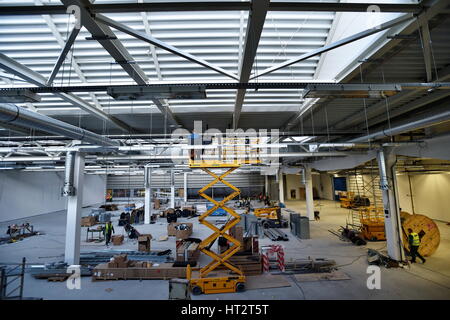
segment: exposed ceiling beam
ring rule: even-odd
[[[66,58],[67,54],[71,48],[80,30],[80,29],[74,27],[65,43],[63,48],[53,68],[50,76],[46,84],[50,86],[53,82],[60,69],[60,68],[63,64]]]
[[[412,41],[399,38],[389,40],[381,36],[378,40],[373,43],[344,68],[336,77],[342,84],[350,81],[359,76],[361,72],[381,64],[385,61],[405,48],[403,44]],[[406,26],[402,28],[398,28],[397,34],[403,36],[408,36],[413,34],[421,26],[438,15],[449,13],[450,4],[448,0],[424,0],[420,3],[424,8],[414,20]],[[329,104],[331,99],[322,99],[310,107],[318,110]],[[392,50],[398,47],[402,47],[398,50],[392,55]],[[309,118],[309,114],[305,114],[303,117],[305,121]],[[358,117],[360,119],[362,115],[355,115],[351,119]],[[338,123],[330,125],[341,125],[341,120]],[[369,61],[363,64],[362,61]],[[398,95],[404,94],[408,94],[403,92]],[[443,17],[442,21],[446,20]],[[298,121],[301,117],[296,120]]]
[[[444,90],[440,91],[434,91],[431,93],[418,99],[414,100],[396,108],[389,106],[389,116],[392,120],[392,118],[400,116],[405,113],[410,112],[419,108],[435,102],[450,96],[450,90]],[[369,126],[372,126],[384,122],[387,118],[386,114],[383,114],[373,118],[369,122]]]
[[[246,83],[249,81],[257,51],[269,5],[270,0],[252,0],[252,8],[249,14],[246,31],[245,41],[243,53],[239,68],[239,83]],[[233,127],[235,130],[238,126],[241,112],[246,93],[246,89],[237,89],[233,118]]]
[[[334,49],[361,39],[385,30],[395,26],[413,19],[413,17],[411,14],[407,14],[407,15],[397,18],[367,30],[358,33],[317,49],[313,50],[298,57],[290,59],[284,62],[266,69],[251,78],[254,79],[275,71],[286,67],[304,60],[306,60],[312,57]]]
[[[0,54],[0,67],[8,72],[17,76],[39,87],[46,86],[46,78],[36,72],[1,53]],[[130,131],[130,127],[121,121],[107,114],[100,109],[93,106],[71,93],[54,92],[54,94],[76,106],[100,119],[105,120],[128,132]]]
[[[127,90],[153,92],[163,94],[163,93],[188,92],[202,92],[205,90],[223,90],[250,89],[254,90],[265,89],[306,89],[319,92],[324,90],[343,91],[376,91],[385,90],[391,87],[398,87],[402,90],[426,90],[430,89],[437,90],[446,90],[450,89],[450,82],[441,81],[437,82],[426,83],[418,82],[412,82],[360,83],[329,83],[307,82],[290,82],[286,83],[272,82],[227,83],[201,83],[182,83],[160,84],[136,85],[119,85],[109,84],[86,86],[50,86],[32,87],[28,86],[18,87],[17,85],[9,87],[0,86],[0,92],[11,90],[25,89],[35,93],[75,92],[107,92],[112,89],[116,90],[125,89]],[[442,81],[449,78],[441,76]]]
[[[88,5],[89,10],[94,14],[101,13],[150,12],[192,11],[232,11],[251,10],[251,1],[245,1],[240,2],[232,1],[201,2],[162,2],[140,3],[122,3],[100,4],[92,4]],[[275,2],[270,4],[269,11],[298,11],[307,12],[311,11],[316,12],[367,12],[369,3],[340,3],[318,2]],[[0,10],[0,15],[31,15],[54,14],[66,14],[66,7],[61,5],[46,5],[42,7],[32,6],[2,6],[2,10]],[[376,5],[380,8],[381,12],[405,12],[418,13],[423,9],[423,5],[419,4],[370,3],[370,5]]]
[[[238,78],[235,74],[231,73],[220,67],[213,65],[210,63],[187,52],[185,52],[171,45],[165,43],[143,32],[138,31],[120,23],[108,18],[108,17],[98,14],[97,13],[95,20],[137,38],[138,39],[146,42],[179,56],[184,58],[190,61],[201,65],[233,79],[237,80]]]
[[[91,12],[87,8],[92,4],[87,0],[61,0],[64,5],[68,7],[72,5],[76,5],[80,8],[81,22],[82,24],[112,57],[128,74],[137,84],[142,85],[147,84],[149,79],[145,73],[133,59],[129,52],[117,38],[116,36],[109,26],[97,22],[93,17]],[[162,104],[158,99],[153,99],[152,101],[161,112],[163,114],[167,117],[167,120],[173,124],[180,125],[179,122],[167,106]]]
[[[431,82],[433,77],[432,76],[432,54],[431,41],[430,32],[428,24],[428,22],[424,22],[420,28],[421,42],[423,52],[426,74],[426,76],[427,82]]]
[[[157,55],[156,49],[154,45],[150,44],[150,50],[154,64],[155,69],[157,74],[158,80],[162,81],[163,79],[160,66]],[[150,26],[149,21],[148,22],[149,17],[147,12],[142,12],[141,15],[146,33],[151,36],[151,30]],[[144,0],[139,0],[139,3],[143,3]]]
[[[356,112],[351,116],[337,123],[330,128],[335,129],[341,129],[349,127],[352,127],[361,123],[365,116],[365,111],[367,114],[368,121],[385,113],[387,104],[391,109],[406,99],[414,96],[418,94],[421,90],[417,89],[415,90],[403,91],[395,95],[379,101],[374,104],[367,107],[366,111],[363,110]],[[440,75],[441,73],[440,80],[445,81],[450,79],[450,66],[441,70]]]

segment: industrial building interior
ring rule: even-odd
[[[236,0],[214,1],[180,0],[0,0],[0,299],[85,300],[385,300],[450,300],[450,81],[450,2],[446,0]]]

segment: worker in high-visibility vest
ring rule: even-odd
[[[110,220],[109,222],[107,222],[105,226],[104,231],[106,246],[109,246],[109,242],[111,241],[111,237],[114,232],[115,234],[114,228]]]
[[[416,261],[416,256],[420,258],[424,264],[426,260],[419,252],[420,242],[420,238],[418,234],[414,232],[410,227],[408,230],[409,235],[408,237],[410,248],[410,253],[412,258],[411,263],[415,263]]]

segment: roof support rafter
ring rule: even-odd
[[[98,14],[94,19],[98,21],[113,28],[137,38],[138,39],[146,42],[184,58],[190,61],[201,65],[207,68],[215,71],[233,79],[237,80],[238,78],[235,74],[231,73],[220,67],[213,65],[208,62],[189,53],[183,51],[171,45],[165,43],[147,34],[131,28],[127,26],[108,18],[105,16]]]
[[[121,66],[138,85],[146,85],[149,79],[145,73],[133,59],[131,55],[116,36],[109,26],[96,22],[88,8],[91,4],[88,0],[61,0],[64,5],[67,6],[75,5],[80,8],[81,22],[84,27],[91,33],[93,37],[99,39],[98,41],[117,63],[121,65]],[[174,124],[180,125],[180,124],[169,108],[161,103],[158,99],[151,99],[156,106],[167,118],[167,120]]]
[[[155,46],[154,45],[150,44],[150,50],[154,64],[158,79],[158,80],[162,81],[163,80],[159,62],[158,59]],[[148,21],[148,13],[146,12],[141,12],[142,17],[145,30],[145,32],[149,35],[151,35],[151,32],[150,25]],[[139,0],[139,3],[143,3],[144,0]]]
[[[385,30],[395,26],[413,19],[413,17],[410,13],[405,16],[403,16],[382,24],[375,27],[358,33],[335,42],[317,49],[311,51],[300,56],[286,61],[277,65],[268,68],[264,70],[257,75],[253,76],[251,79],[257,78],[280,69],[291,65],[328,51],[332,50],[361,39]]]
[[[68,53],[72,46],[80,30],[80,29],[74,27],[71,32],[67,40],[66,41],[64,46],[53,68],[50,76],[46,84],[50,86],[53,82],[60,69],[60,68],[64,62]]]
[[[43,76],[36,72],[1,53],[0,54],[0,67],[8,72],[17,76],[27,81],[40,87],[46,86],[46,80]],[[115,125],[125,131],[129,131],[130,127],[126,124],[119,120],[107,114],[101,110],[91,105],[80,98],[71,93],[61,93],[59,92],[54,94],[60,97],[64,100],[69,102],[75,106],[80,108],[85,111],[95,116],[100,119],[105,120]]]
[[[239,83],[248,83],[256,56],[258,46],[261,36],[266,17],[270,2],[270,0],[253,0],[251,10],[249,14],[246,31],[245,41],[242,58],[240,62],[239,71]],[[233,118],[233,128],[237,129],[239,122],[240,115],[245,97],[246,89],[237,89]]]
[[[424,58],[427,82],[431,82],[432,80],[432,55],[430,31],[429,29],[428,22],[425,22],[421,25],[420,30],[422,43],[422,47]]]

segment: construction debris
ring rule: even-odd
[[[0,238],[0,244],[11,243],[13,243],[24,239],[25,238],[39,234],[38,232],[34,231],[34,227],[27,222],[20,225],[15,224],[8,226],[8,228],[6,234],[8,234],[8,236],[3,238]]]
[[[327,230],[331,233],[339,237],[340,240],[345,241],[349,241],[353,243],[358,246],[365,245],[368,243],[364,240],[359,231],[352,229],[346,228],[341,226],[341,227],[338,232],[334,230]]]
[[[400,267],[400,263],[398,261],[394,260],[387,256],[380,253],[380,252],[373,249],[368,249],[367,258],[369,266],[370,265],[385,266],[383,267],[390,268],[396,268]]]
[[[323,258],[312,259],[308,258],[309,259],[300,259],[293,261],[285,262],[285,273],[315,273],[330,272],[336,268],[336,261]],[[278,270],[278,261],[275,259],[270,259],[270,270]],[[277,273],[276,271],[271,273]]]

